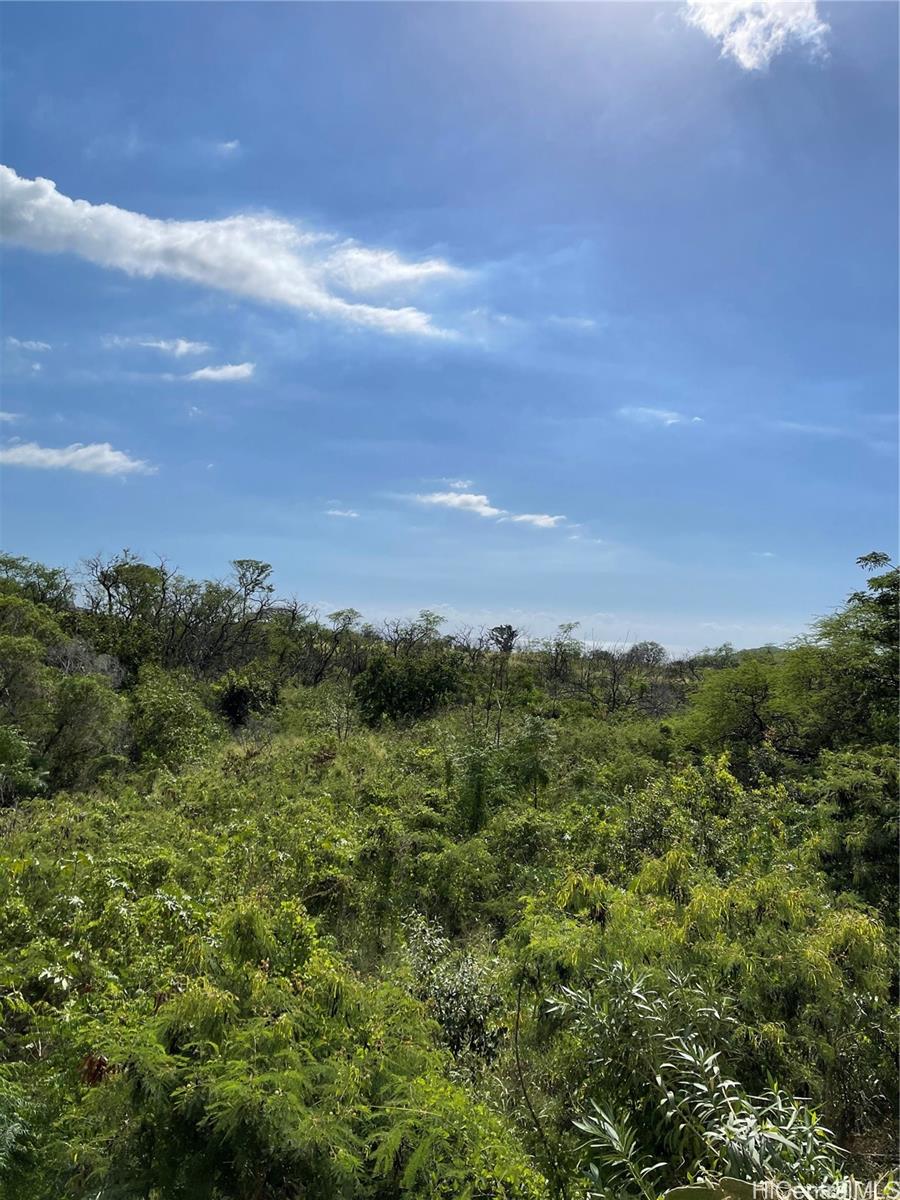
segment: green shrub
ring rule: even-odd
[[[141,668],[137,682],[130,695],[131,709],[130,721],[135,757],[139,763],[175,768],[200,760],[218,733],[216,722],[205,707],[190,680],[181,673],[167,672],[157,667],[148,665]]]
[[[386,718],[396,721],[411,721],[430,715],[444,702],[460,690],[462,677],[459,662],[447,651],[430,651],[419,657],[394,657],[384,652],[374,654],[366,668],[354,682],[354,694],[362,717],[369,725],[376,726]]]

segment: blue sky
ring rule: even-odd
[[[897,284],[897,12],[894,4],[738,4],[5,4],[2,9],[3,310],[3,547],[55,564],[126,546],[200,576],[218,576],[235,556],[270,560],[282,590],[329,609],[352,605],[373,618],[434,607],[458,624],[510,620],[536,634],[575,619],[586,637],[619,641],[652,636],[674,648],[786,640],[858,584],[857,554],[896,546]]]

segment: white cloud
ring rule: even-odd
[[[773,58],[793,45],[806,47],[813,57],[826,54],[826,37],[831,27],[819,17],[815,0],[689,0],[682,11],[686,21],[720,43],[722,55],[732,57],[746,70],[764,70]]]
[[[7,336],[5,340],[7,345],[13,348],[25,350],[31,352],[45,352],[51,350],[51,345],[43,341],[31,340],[21,340],[11,336]]]
[[[196,342],[181,338],[169,339],[153,339],[137,337],[125,337],[115,335],[102,338],[105,348],[126,348],[131,347],[155,349],[178,358],[189,355],[207,352],[211,349],[209,344],[202,342]]]
[[[554,528],[566,520],[565,516],[559,515],[553,516],[545,514],[532,514],[527,513],[510,515],[507,519],[516,522],[527,523],[542,528]]]
[[[325,515],[336,518],[356,518],[359,516],[358,512],[347,509],[339,509],[334,508],[325,510]]]
[[[13,422],[20,419],[21,415],[17,413],[4,411],[0,411],[0,422]]]
[[[455,491],[466,491],[472,487],[473,480],[446,477],[442,477],[437,481],[445,484],[446,486]]]
[[[223,157],[230,157],[235,155],[241,148],[241,142],[237,139],[232,140],[216,142],[214,146],[216,153]]]
[[[483,324],[490,328],[494,326],[505,327],[513,329],[521,329],[526,323],[521,318],[487,307],[481,306],[470,310],[465,314],[467,318]]]
[[[455,491],[419,494],[415,498],[419,503],[449,508],[474,513],[479,516],[498,520],[529,524],[542,528],[553,528],[565,521],[566,517],[530,513],[516,514],[492,505],[486,495]]]
[[[454,491],[423,494],[416,496],[417,501],[423,504],[440,506],[472,512],[483,517],[502,517],[506,511],[495,507],[490,504],[486,495]]]
[[[620,416],[639,424],[670,426],[688,423],[702,423],[702,417],[689,417],[679,412],[671,410],[665,410],[647,407],[625,407],[618,410]]]
[[[247,362],[240,364],[226,364],[219,366],[208,366],[190,373],[183,377],[189,380],[202,380],[218,382],[229,382],[243,380],[250,378],[254,374],[255,364]]]
[[[347,241],[329,254],[324,264],[328,273],[335,281],[354,293],[364,293],[404,285],[418,285],[434,279],[463,279],[467,273],[441,259],[430,259],[419,262],[411,262],[401,259],[395,252],[370,249]]]
[[[111,205],[71,199],[58,191],[52,180],[23,178],[8,167],[0,166],[0,221],[5,239],[31,249],[51,253],[74,253],[94,263],[135,276],[173,278],[387,334],[450,337],[455,335],[434,325],[430,314],[413,307],[385,307],[346,299],[340,292],[371,291],[460,273],[440,259],[409,263],[389,251],[375,250],[345,242],[335,247],[334,235],[312,232],[284,219],[267,214],[244,214],[218,220],[183,221],[158,219]]]
[[[153,474],[157,470],[144,461],[131,458],[127,453],[115,449],[108,443],[83,444],[77,443],[61,448],[43,447],[33,442],[12,444],[0,448],[0,463],[38,469],[69,469],[82,472],[106,475]]]

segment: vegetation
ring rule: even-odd
[[[791,647],[738,652],[727,646],[675,662],[657,645],[585,646],[571,626],[527,644],[512,626],[446,636],[435,613],[373,629],[351,609],[325,617],[276,596],[268,564],[240,560],[226,581],[198,583],[128,554],[87,563],[82,579],[11,555],[0,557],[0,1181],[8,1197],[244,1200],[620,1198],[650,1200],[684,1184],[720,1183],[719,1195],[743,1197],[739,1181],[783,1180],[800,1185],[883,1168],[896,1108],[893,947],[897,931],[897,571],[882,554],[865,555],[866,585]]]

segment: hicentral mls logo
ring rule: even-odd
[[[817,1184],[797,1184],[786,1181],[769,1181],[752,1184],[753,1200],[900,1200],[900,1180],[891,1175],[881,1179],[860,1181],[850,1176]]]

